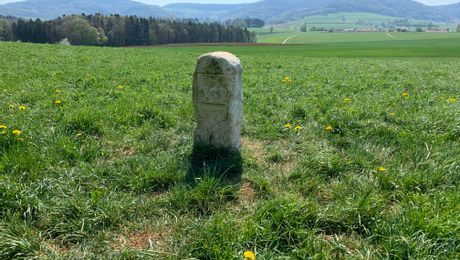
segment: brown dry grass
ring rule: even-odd
[[[124,231],[122,234],[117,236],[114,241],[113,248],[119,251],[132,249],[130,250],[156,249],[165,247],[172,234],[170,229],[165,229],[160,231],[154,231],[144,230],[133,232]]]
[[[255,201],[256,197],[256,195],[253,187],[251,183],[246,181],[244,181],[241,186],[241,187],[238,192],[238,199],[240,203],[251,203]]]

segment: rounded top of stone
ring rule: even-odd
[[[229,74],[227,73],[235,74],[242,73],[242,68],[240,60],[234,55],[230,53],[226,52],[218,51],[220,52],[214,52],[202,55],[198,59],[196,70],[196,73],[209,74]]]

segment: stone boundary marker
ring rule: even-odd
[[[195,132],[195,145],[202,146],[211,146],[224,149],[239,150],[241,145],[241,133],[243,113],[242,77],[243,69],[239,59],[232,54],[225,52],[213,52],[199,57],[197,63],[193,79],[193,101],[197,125]]]

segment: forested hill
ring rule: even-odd
[[[188,17],[192,16],[201,17],[209,16],[214,17],[220,17],[220,19],[232,19],[240,17],[250,17],[259,18],[271,23],[283,22],[297,19],[312,15],[325,14],[344,12],[361,12],[372,13],[396,17],[419,19],[438,21],[443,21],[460,18],[460,13],[454,14],[453,13],[447,14],[443,11],[431,6],[427,6],[415,1],[409,0],[282,0],[263,0],[255,3],[242,5],[211,5],[189,4],[174,4],[165,6],[164,9],[183,17]],[[230,10],[225,13],[225,9]]]
[[[278,21],[283,21],[291,19],[302,18],[306,16],[311,15],[344,12],[360,12],[373,13],[390,16],[418,19],[437,20],[447,20],[450,18],[436,9],[411,0],[286,0],[282,1],[274,0],[265,0],[260,2],[252,4],[245,12],[238,14],[243,16],[251,14],[252,16],[267,20]]]
[[[456,19],[460,20],[460,3],[455,3],[457,4],[454,4],[438,6],[437,9],[446,14],[456,18]]]
[[[129,0],[26,0],[24,1],[0,5],[0,14],[26,18],[33,18],[52,19],[67,14],[95,13],[108,14],[135,15],[139,17],[160,17],[197,18],[203,20],[213,20],[220,21],[239,18],[259,18],[271,23],[282,23],[287,21],[301,19],[307,16],[346,12],[364,12],[409,19],[416,19],[436,21],[443,21],[460,20],[460,4],[449,5],[440,7],[428,6],[412,0],[263,0],[249,4],[172,4],[162,7],[144,4]]]
[[[142,3],[129,0],[44,0],[25,0],[27,1],[16,2],[0,5],[0,14],[4,15],[8,15],[25,18],[30,18],[53,19],[63,15],[80,14],[84,13],[87,14],[95,13],[108,14],[116,13],[122,15],[134,15],[144,17],[172,17],[173,15],[162,8],[158,6],[143,4]]]
[[[211,19],[220,20],[233,14],[238,18],[242,18],[245,16],[239,16],[239,13],[242,13],[247,4],[205,4],[183,3],[179,3],[175,4],[171,4],[164,7],[163,8],[170,13],[172,13],[178,17],[186,18]],[[246,17],[252,17],[251,15]]]

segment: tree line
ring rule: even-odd
[[[261,19],[257,18],[239,18],[231,20],[227,20],[223,23],[227,26],[231,26],[231,25],[235,26],[244,27],[261,28],[265,26],[265,21]]]
[[[256,42],[255,33],[250,31],[245,27],[232,23],[223,24],[216,22],[200,22],[195,19],[168,19],[144,18],[135,16],[105,15],[100,14],[88,15],[77,15],[65,16],[52,20],[44,21],[39,19],[33,20],[17,19],[12,17],[0,19],[0,40],[39,43],[56,43],[66,39],[73,45],[108,46],[136,46],[181,43],[208,43],[231,42]]]

